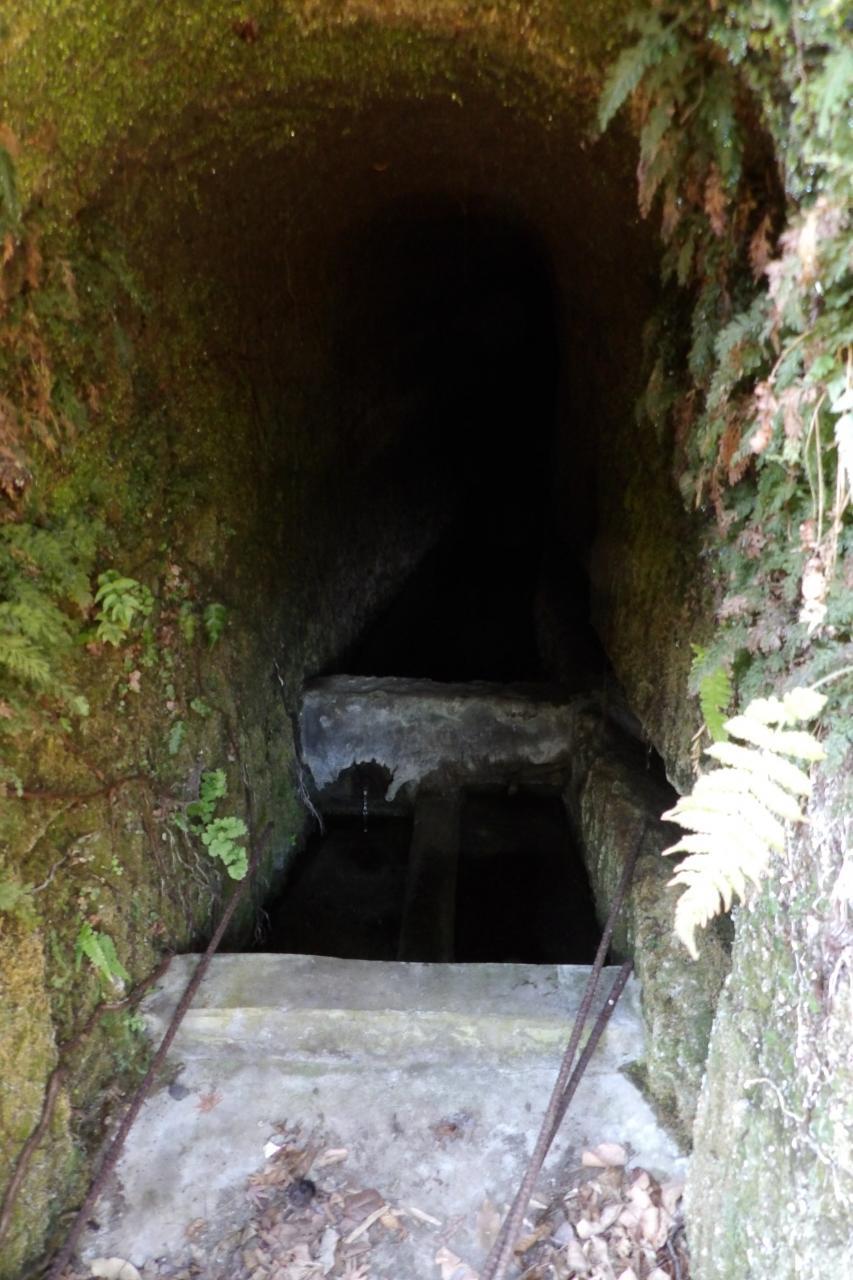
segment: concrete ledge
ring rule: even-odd
[[[236,955],[216,957],[180,1030],[182,1055],[193,1060],[213,1056],[226,1045],[233,1054],[308,1061],[354,1061],[362,1058],[441,1063],[449,1053],[497,1060],[533,1056],[556,1063],[565,1045],[589,970],[586,966],[434,965],[338,960],[321,957]],[[636,985],[631,982],[599,1044],[591,1073],[614,1071],[643,1056],[644,1045]],[[175,957],[163,984],[144,1006],[152,1038],[161,1037],[197,957]],[[595,1012],[602,1004],[616,970],[606,970]]]
[[[302,758],[313,779],[320,805],[326,811],[360,809],[364,784],[368,786],[370,804],[409,803],[425,783],[434,791],[474,784],[508,783],[547,775],[556,783],[568,765],[576,709],[589,701],[583,697],[570,698],[552,686],[507,686],[484,683],[445,684],[424,680],[336,675],[312,682],[305,689],[300,717]]]

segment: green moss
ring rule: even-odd
[[[838,925],[836,888],[846,852],[838,819],[850,804],[850,770],[820,782],[810,812],[813,846],[821,857],[809,856],[807,841],[801,838],[788,857],[778,886],[765,889],[751,909],[740,913],[731,974],[712,1035],[706,1082],[697,1120],[695,1153],[688,1184],[688,1224],[694,1266],[703,1280],[730,1277],[748,1257],[752,1274],[792,1278],[805,1273],[827,1278],[844,1272],[849,1260],[849,1205],[853,1182],[850,1158],[851,1106],[849,1040],[852,1010],[850,984],[844,981],[814,992],[826,959],[824,948]]]
[[[57,1061],[54,1033],[45,982],[45,960],[40,932],[5,914],[0,917],[0,997],[3,1009],[3,1034],[0,1040],[0,1144],[4,1151],[18,1151],[41,1117],[44,1089]],[[26,1182],[26,1197],[16,1208],[0,1263],[0,1275],[11,1280],[20,1275],[21,1265],[43,1241],[51,1218],[51,1194],[57,1181],[68,1177],[72,1168],[72,1148],[69,1125],[69,1104],[66,1092],[62,1089],[44,1144],[34,1157]],[[0,1192],[4,1190],[12,1171],[11,1167],[0,1168]]]

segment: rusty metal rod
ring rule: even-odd
[[[187,985],[145,1076],[135,1092],[82,1205],[75,1216],[65,1243],[51,1265],[47,1280],[61,1280],[62,1274],[69,1263],[84,1225],[103,1191],[106,1181],[117,1165],[126,1139],[170,1048],[182,1020],[185,1016],[227,928],[253,877],[272,831],[272,824],[267,824],[254,846],[246,876],[236,888],[208,945]]]
[[[573,1065],[585,1024],[594,1000],[617,919],[636,865],[648,824],[644,822],[625,866],[612,902],[586,987],[558,1073],[533,1152],[518,1191],[496,1241],[486,1261],[481,1280],[503,1280],[522,1221],[540,1171],[573,1094],[631,971],[632,962],[627,961],[620,971],[575,1069]]]

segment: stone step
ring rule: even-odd
[[[590,967],[507,964],[436,964],[342,960],[326,957],[258,954],[215,956],[205,979],[179,1030],[183,1054],[195,1058],[212,1055],[227,1045],[232,1052],[281,1058],[356,1059],[410,1056],[420,1062],[440,1061],[450,1047],[454,1053],[506,1058],[528,1055],[553,1060],[565,1045],[587,981]],[[643,1033],[636,983],[631,979],[600,1043],[590,1071],[597,1073],[615,1071],[643,1055]],[[146,1002],[145,1014],[153,1039],[161,1036],[198,959],[193,956],[176,957],[156,993]],[[617,970],[604,972],[594,1014],[600,1008]]]
[[[389,1205],[417,1212],[404,1242],[376,1246],[370,1263],[373,1280],[438,1280],[435,1253],[447,1245],[476,1270],[485,1250],[479,1226],[486,1205],[503,1211],[514,1193],[535,1139],[588,972],[584,966],[406,964],[278,955],[217,955],[171,1047],[162,1082],[145,1103],[99,1211],[97,1235],[88,1241],[84,1254],[127,1258],[139,1267],[152,1258],[188,1258],[194,1241],[218,1240],[244,1220],[247,1178],[265,1167],[265,1147],[278,1124],[298,1125],[306,1143],[347,1151],[343,1173],[359,1187],[376,1188]],[[677,1172],[684,1162],[624,1069],[644,1053],[637,987],[632,981],[619,1004],[555,1143],[537,1193],[545,1202],[565,1170],[577,1168],[583,1148],[605,1140],[625,1143],[636,1163],[665,1174]],[[178,957],[143,1008],[154,1041],[162,1035],[198,957]],[[338,1170],[310,1170],[322,1192],[334,1187]]]

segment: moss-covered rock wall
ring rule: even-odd
[[[715,1280],[736,1274],[828,1277],[846,1274],[853,1263],[849,1211],[853,1189],[853,1064],[850,1053],[853,1000],[847,972],[850,950],[852,761],[849,753],[816,789],[810,808],[810,830],[793,845],[775,882],[738,915],[732,974],[725,989],[714,1028],[688,1186],[691,1249],[697,1274]]]
[[[754,450],[744,388],[764,357],[755,353],[798,319],[798,289],[812,288],[807,239],[787,242],[767,332],[719,335],[767,262],[786,198],[771,153],[786,117],[773,67],[776,16],[736,42],[738,13],[646,14],[641,54],[608,97],[623,97],[648,73],[633,122],[642,134],[641,193],[645,212],[664,182],[668,272],[698,305],[689,324],[677,287],[659,285],[658,251],[635,205],[635,148],[630,127],[598,139],[593,123],[604,70],[625,38],[623,0],[567,6],[560,0],[469,5],[462,0],[260,0],[244,11],[225,0],[150,5],[131,0],[22,0],[0,31],[0,589],[0,785],[0,948],[4,961],[0,1026],[23,1052],[3,1058],[1,1192],[40,1117],[46,1083],[62,1056],[48,1136],[27,1170],[0,1256],[0,1275],[14,1276],[48,1244],[65,1207],[78,1198],[104,1124],[142,1057],[130,1006],[105,1011],[169,949],[195,944],[208,933],[230,881],[187,825],[207,773],[224,775],[217,813],[274,833],[254,895],[283,873],[303,825],[292,720],[301,680],[329,665],[440,535],[474,466],[492,447],[487,423],[472,429],[438,367],[409,372],[426,328],[395,329],[395,247],[412,234],[413,206],[457,227],[499,227],[551,273],[561,357],[549,487],[541,502],[551,538],[541,596],[551,668],[570,679],[573,659],[560,622],[580,566],[591,578],[594,621],[647,740],[661,751],[670,779],[686,788],[698,716],[686,685],[692,649],[724,621],[732,643],[712,650],[753,691],[813,657],[829,671],[850,616],[843,599],[828,596],[828,557],[843,554],[843,526],[794,534],[811,501],[791,450],[809,448],[804,422],[776,455],[766,419]],[[769,1005],[769,1039],[737,1035],[761,967],[777,963],[769,897],[744,919],[707,1074],[691,1200],[699,1277],[723,1277],[742,1240],[757,1278],[770,1265],[737,1215],[763,1177],[757,1162],[728,1170],[716,1138],[729,1105],[740,1107],[747,1151],[769,1128],[777,1086],[786,1123],[812,1105],[835,1116],[832,1087],[807,1098],[786,1091],[798,1062],[780,1052],[809,999],[800,969],[790,1005]],[[653,1060],[661,1090],[689,1123],[722,955],[708,980],[680,986],[674,1026],[697,1030],[689,1051]],[[647,864],[631,911],[648,965],[667,969],[674,954],[643,894],[661,879]],[[790,913],[808,933],[810,892],[833,896],[813,843],[802,842]],[[820,644],[791,622],[807,557],[826,588]],[[820,1180],[839,1130],[812,1132],[805,1119],[804,1157],[784,1177]],[[810,360],[837,359],[839,335],[820,314],[807,344]],[[811,229],[830,244],[842,224],[827,204]],[[744,119],[755,142],[742,165],[727,162]],[[467,341],[461,304],[440,352]],[[753,51],[750,91],[770,104],[762,117],[745,90],[745,48]],[[831,141],[831,114],[814,108],[814,129]],[[513,446],[523,453],[531,428],[520,412]],[[669,325],[645,325],[659,302],[670,308]],[[824,1008],[839,1043],[838,991]],[[777,959],[783,978],[800,952],[791,944]],[[652,365],[645,418],[634,407]],[[758,1102],[758,1076],[775,1082]]]
[[[35,1125],[57,1053],[95,1010],[148,973],[164,951],[203,939],[230,883],[183,824],[208,771],[223,770],[228,788],[216,811],[274,831],[253,899],[283,870],[303,827],[291,719],[302,678],[326,667],[435,539],[459,497],[462,470],[490,446],[487,432],[460,450],[461,412],[424,413],[430,372],[409,383],[395,374],[408,358],[375,291],[363,265],[364,245],[394,239],[413,204],[516,228],[551,264],[568,346],[554,510],[573,555],[589,555],[588,492],[609,432],[629,409],[640,359],[639,327],[650,296],[650,246],[632,208],[629,158],[618,140],[592,146],[591,105],[616,29],[602,7],[567,18],[563,5],[359,4],[259,4],[244,16],[227,3],[184,3],[177,8],[92,3],[22,6],[4,34],[0,117],[4,150],[3,413],[4,570],[30,656],[46,655],[46,668],[11,672],[4,754],[2,947],[10,962],[2,1015],[35,1057],[7,1062],[2,1187]],[[142,1057],[131,1009],[98,1016],[87,1039],[65,1056],[50,1133],[27,1172],[2,1252],[2,1274],[12,1276],[47,1243],[64,1207],[81,1194],[94,1145]],[[110,570],[147,604],[111,635],[96,590]],[[92,963],[90,933],[112,945],[124,979]],[[61,645],[27,621],[32,585]]]

